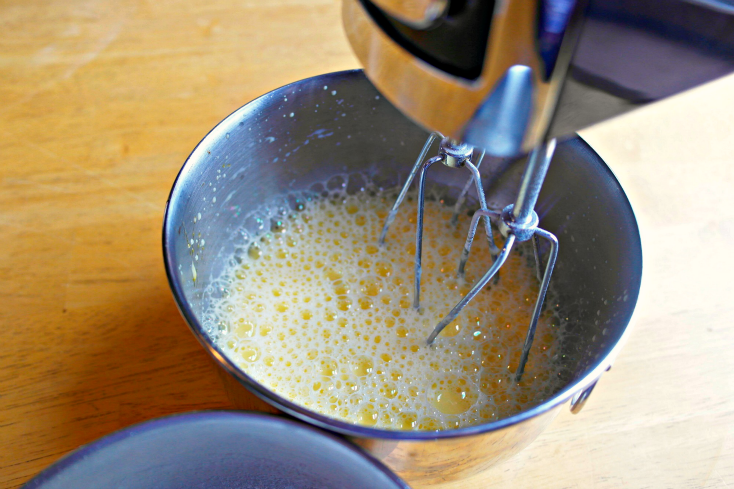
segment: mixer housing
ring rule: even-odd
[[[734,3],[724,0],[675,0],[664,2],[644,0],[343,0],[343,20],[347,36],[369,79],[402,112],[429,131],[435,131],[480,148],[495,156],[512,156],[529,152],[547,139],[569,137],[582,128],[706,82],[734,71]]]

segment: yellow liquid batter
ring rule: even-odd
[[[456,279],[458,261],[470,219],[463,214],[456,229],[449,225],[452,209],[438,201],[426,201],[421,299],[422,311],[411,308],[415,243],[415,204],[407,199],[391,227],[385,247],[377,247],[377,239],[393,198],[393,192],[361,193],[305,202],[288,218],[273,221],[271,231],[250,245],[246,260],[224,272],[221,282],[228,292],[212,306],[219,325],[218,343],[223,351],[249,375],[276,393],[311,410],[357,424],[400,430],[432,430],[449,429],[496,420],[535,406],[562,387],[556,357],[564,327],[548,306],[542,314],[523,379],[518,385],[514,377],[538,289],[530,248],[515,249],[502,269],[500,281],[483,290],[429,348],[425,341],[431,330],[492,264],[482,226],[478,229],[464,282]]]

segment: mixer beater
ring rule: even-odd
[[[434,164],[440,162],[451,168],[467,168],[472,175],[457,199],[452,224],[473,181],[479,202],[479,208],[473,215],[467,237],[458,266],[457,278],[464,279],[466,266],[480,218],[483,222],[493,263],[487,272],[473,285],[469,291],[439,323],[428,337],[427,344],[431,345],[446,326],[456,319],[466,306],[498,273],[516,243],[532,240],[538,278],[541,282],[539,293],[535,303],[515,378],[517,382],[521,380],[534,338],[537,325],[558,253],[558,242],[555,235],[538,227],[539,218],[534,209],[541,187],[556,146],[556,140],[552,139],[536,147],[529,156],[515,204],[510,204],[501,211],[488,209],[478,168],[484,155],[483,151],[476,165],[471,160],[474,150],[472,146],[445,137],[434,131],[427,140],[407,179],[387,217],[379,239],[379,245],[384,245],[387,233],[412,182],[418,174],[418,198],[413,307],[420,311],[420,291],[425,191],[425,177],[428,169]],[[542,267],[538,239],[546,239],[551,246],[544,272],[540,275]],[[506,240],[500,250],[494,242],[490,217],[494,220],[499,231]],[[433,142],[441,138],[438,155],[426,160],[426,156]]]

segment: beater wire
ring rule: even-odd
[[[421,164],[425,158],[431,146],[436,139],[442,139],[444,138],[442,134],[438,132],[432,132],[429,136],[420,153],[409,175],[389,213],[386,219],[378,241],[379,246],[383,246],[385,243],[386,236],[390,226],[396,217],[398,209],[406,196],[410,186],[419,170],[421,169]]]
[[[450,220],[450,224],[455,228],[458,224],[458,217],[465,202],[467,194],[474,180],[470,178],[466,183],[463,188],[455,204],[453,214]],[[482,162],[485,155],[485,151],[483,149],[477,161],[476,165],[477,171],[480,167]]]

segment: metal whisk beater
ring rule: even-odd
[[[387,233],[408,190],[415,177],[419,176],[413,307],[420,311],[420,291],[425,191],[425,179],[427,171],[433,164],[440,162],[452,168],[467,168],[472,175],[457,200],[452,221],[456,221],[463,200],[473,181],[481,207],[474,213],[458,266],[457,277],[463,279],[471,248],[480,219],[483,221],[493,263],[487,272],[473,285],[469,291],[439,323],[428,338],[427,343],[431,345],[444,328],[454,320],[466,306],[497,274],[516,243],[532,239],[537,274],[541,284],[532,315],[515,378],[519,383],[523,374],[534,338],[537,325],[558,253],[558,240],[552,233],[537,227],[539,219],[534,209],[545,176],[556,146],[555,138],[539,146],[529,155],[515,204],[510,204],[501,211],[488,210],[478,168],[485,153],[480,156],[476,165],[471,161],[474,147],[444,137],[435,131],[429,136],[404,185],[387,217],[379,239],[379,245],[384,245]],[[544,272],[541,277],[541,261],[538,238],[542,238],[550,242],[550,251]],[[506,240],[500,250],[494,242],[490,217],[496,221],[498,229]],[[426,160],[426,155],[436,139],[441,139],[438,155]]]

